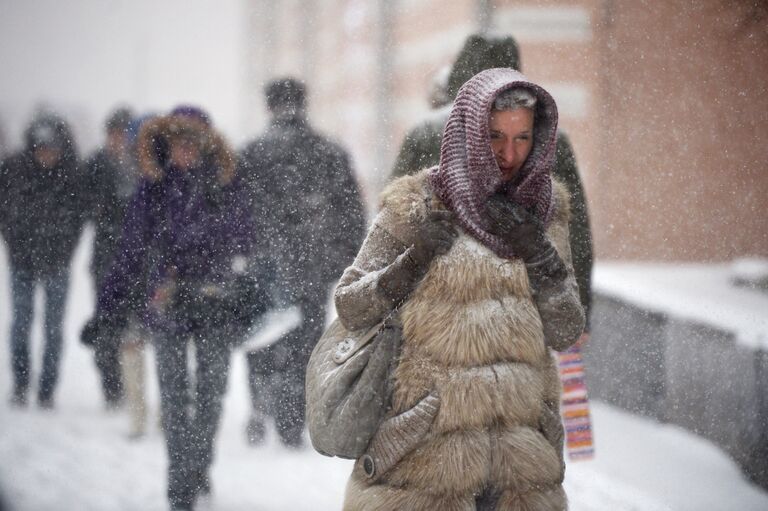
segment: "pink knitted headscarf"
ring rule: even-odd
[[[552,216],[554,208],[550,173],[555,163],[557,128],[557,109],[554,99],[542,88],[526,79],[524,75],[510,68],[494,68],[479,73],[464,84],[458,93],[446,125],[442,141],[440,164],[430,171],[430,181],[436,194],[456,216],[458,222],[466,231],[501,257],[512,258],[516,254],[505,241],[486,230],[489,220],[484,212],[487,198],[498,192],[504,193],[513,201],[525,207],[547,226]],[[493,102],[499,93],[514,87],[525,87],[537,97],[533,144],[530,154],[512,182],[503,184],[502,175],[491,148],[489,121]]]

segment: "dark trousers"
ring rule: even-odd
[[[39,282],[42,286],[45,294],[44,323],[44,331],[45,341],[42,366],[37,398],[41,401],[50,401],[53,397],[57,381],[62,347],[62,325],[69,279],[68,268],[50,275],[36,276],[31,272],[17,268],[11,267],[11,287],[13,307],[13,315],[11,335],[11,360],[16,393],[27,394],[30,380],[30,331],[33,314],[34,296],[35,285]]]
[[[227,384],[231,346],[226,340],[218,337],[213,330],[197,332],[190,336],[184,335],[160,334],[155,339],[156,360],[160,389],[162,418],[168,457],[168,497],[172,506],[190,507],[197,493],[207,482],[208,472],[213,460],[214,443],[222,410],[222,403]],[[196,368],[194,372],[194,389],[188,369],[188,346],[190,339],[194,345]]]
[[[94,346],[94,361],[100,375],[103,394],[107,403],[115,403],[120,401],[123,396],[123,387],[120,360],[120,351],[122,331],[112,335],[98,339]],[[101,288],[101,285],[105,276],[103,271],[93,271],[92,273],[97,290]]]
[[[103,393],[107,403],[117,403],[123,398],[123,387],[119,356],[120,356],[120,333],[112,336],[98,339],[94,347],[94,353],[95,363],[100,374]]]
[[[285,444],[294,446],[300,445],[305,421],[305,383],[306,367],[313,348],[323,332],[326,313],[326,295],[310,298],[301,298],[298,302],[302,316],[302,324],[271,345],[248,354],[249,381],[252,403],[255,410],[263,415],[274,417],[278,433]]]

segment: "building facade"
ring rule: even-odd
[[[310,112],[317,126],[351,148],[365,195],[372,207],[388,176],[404,132],[429,112],[427,95],[433,75],[451,63],[469,33],[490,30],[512,34],[520,42],[523,73],[547,88],[558,102],[561,127],[571,136],[587,190],[598,258],[629,260],[695,261],[723,260],[746,255],[768,256],[768,214],[764,205],[768,196],[768,23],[768,2],[751,0],[695,2],[676,0],[661,3],[639,0],[459,0],[448,3],[437,0],[247,0],[247,109],[254,113],[249,129],[255,131],[263,110],[260,87],[270,78],[291,74],[307,80],[310,93]]]

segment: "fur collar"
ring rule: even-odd
[[[158,143],[166,145],[175,138],[185,138],[193,140],[200,149],[203,158],[213,162],[218,170],[218,180],[221,185],[227,185],[233,181],[235,173],[235,160],[233,152],[223,137],[212,128],[204,126],[194,120],[181,116],[168,115],[154,118],[143,125],[139,134],[137,142],[137,148],[140,168],[143,176],[151,181],[158,181],[162,179],[165,173],[161,164]]]

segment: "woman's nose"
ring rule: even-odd
[[[514,144],[512,141],[505,143],[502,147],[500,155],[505,162],[509,163],[513,163],[516,158],[516,153]]]

